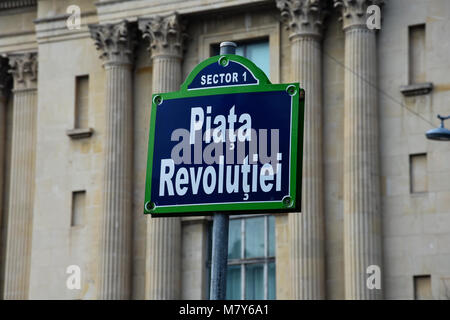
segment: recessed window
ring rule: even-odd
[[[409,29],[409,83],[412,84],[424,83],[426,80],[426,53],[425,30],[425,23],[420,25],[410,26]]]
[[[428,187],[427,164],[427,154],[417,154],[413,155],[410,155],[410,193],[424,193],[428,191]]]
[[[275,299],[276,288],[275,283],[275,220],[274,216],[267,215],[263,216],[238,218],[230,218],[227,281],[227,299],[243,299],[247,300],[260,299]]]
[[[250,215],[234,216],[230,217],[229,228],[228,255],[226,300],[276,299],[275,248],[275,217],[270,215],[260,215]],[[209,252],[207,279],[207,283],[210,284],[211,260],[211,247],[210,245]],[[211,224],[209,235],[209,244],[211,244],[212,236],[211,234],[212,228]],[[209,297],[209,284],[207,287],[207,294]]]
[[[237,42],[236,54],[247,58],[253,62],[270,78],[270,61],[269,40],[256,40],[254,41]],[[212,45],[212,55],[218,55],[220,51],[219,48],[219,44]]]
[[[75,102],[74,127],[66,131],[67,135],[72,139],[81,139],[90,137],[93,133],[93,129],[88,127],[89,123],[89,75],[83,75],[75,77]]]
[[[71,222],[71,226],[78,226],[83,225],[84,216],[85,212],[86,200],[86,191],[82,190],[83,191],[76,191],[72,192],[72,207]]]
[[[432,298],[431,276],[429,275],[422,275],[418,276],[414,276],[414,299],[417,300],[431,300]]]
[[[76,96],[75,119],[75,129],[84,129],[88,128],[88,124],[89,100],[89,75],[85,75],[81,76],[76,76]]]

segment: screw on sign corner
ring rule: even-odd
[[[145,209],[148,213],[149,212],[154,210],[156,206],[154,202],[152,202],[148,201],[145,205]]]
[[[160,95],[156,95],[154,98],[154,103],[159,106],[160,105],[162,104],[163,100],[163,99]]]
[[[282,202],[284,206],[284,207],[288,208],[292,207],[293,203],[292,198],[289,196],[287,196],[283,198]]]
[[[286,92],[291,96],[294,96],[297,92],[297,91],[294,85],[290,85],[286,88]]]

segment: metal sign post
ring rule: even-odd
[[[214,213],[213,218],[212,249],[211,270],[210,293],[210,300],[224,300],[226,297],[227,271],[228,247],[229,215],[225,213]],[[222,42],[220,45],[220,55],[229,54],[235,54],[237,45],[232,42]]]
[[[213,220],[212,248],[211,271],[210,294],[210,300],[224,300],[226,297],[227,271],[228,245],[229,217],[227,213],[214,213]]]

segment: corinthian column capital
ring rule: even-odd
[[[97,50],[101,51],[100,58],[105,61],[105,65],[112,64],[131,64],[133,61],[133,56],[134,48],[137,42],[136,35],[136,31],[134,25],[127,21],[120,21],[122,22],[112,24],[96,25],[90,25],[89,28],[91,36],[94,39]]]
[[[366,15],[367,9],[370,5],[377,5],[380,7],[384,4],[384,0],[334,0],[334,7],[338,9],[341,15],[339,19],[343,21],[343,28],[344,30],[351,27],[366,27],[366,23],[367,19]]]
[[[185,25],[181,20],[178,14],[176,12],[168,16],[158,16],[147,18],[139,19],[139,27],[143,34],[143,38],[148,38],[150,42],[149,50],[151,53],[152,58],[162,55],[165,55],[181,57],[183,49],[183,42],[186,37],[185,30]]]
[[[292,32],[290,36],[291,38],[297,36],[315,36],[320,37],[322,33],[324,19],[328,12],[326,9],[326,0],[277,0],[277,6],[281,13],[282,18],[286,25],[286,28]]]
[[[9,72],[13,75],[14,81],[14,90],[33,89],[37,87],[38,58],[38,54],[35,52],[28,52],[26,53],[16,53],[8,55],[10,67]]]

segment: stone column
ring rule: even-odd
[[[9,55],[11,69],[14,79],[14,93],[11,162],[8,217],[7,222],[7,231],[5,265],[4,299],[27,299],[29,290],[33,210],[35,159],[36,131],[37,101],[37,53],[26,53]]]
[[[0,57],[0,231],[2,226],[4,193],[4,177],[5,153],[5,145],[6,123],[6,111],[9,86],[10,75],[8,71],[9,69],[8,59],[6,58]],[[1,232],[0,235],[1,238]]]
[[[291,259],[292,299],[325,299],[324,234],[322,169],[322,82],[321,78],[322,68],[321,38],[325,9],[325,1],[293,0],[277,0],[277,5],[281,12],[282,17],[291,33],[289,37],[291,42],[291,74],[292,81],[298,81],[301,87],[305,89],[305,107],[303,153],[302,202],[302,213],[289,213],[289,238]]]
[[[381,215],[380,204],[378,150],[377,60],[376,35],[374,30],[369,30],[366,25],[366,8],[372,4],[381,4],[376,0],[334,0],[335,6],[341,11],[345,36],[345,87],[344,102],[345,106],[344,135],[344,241],[345,299],[377,299],[382,298],[382,291],[378,289],[367,289],[367,267],[375,264],[381,268],[382,259],[381,238]]]
[[[98,299],[129,299],[131,295],[131,283],[132,225],[132,178],[133,146],[133,120],[132,79],[133,53],[136,31],[130,23],[124,21],[116,24],[96,25],[90,26],[90,31],[98,50],[100,50],[106,72],[106,102],[105,117],[106,121],[105,134],[104,179],[103,213],[101,227],[99,286]]]
[[[146,299],[179,299],[181,291],[181,223],[180,218],[149,218],[147,235],[146,272]],[[163,17],[159,16],[139,20],[139,27],[143,33],[143,37],[149,39],[150,43],[149,49],[153,65],[153,72],[152,93],[161,93],[179,90],[182,80],[181,76],[182,44],[184,35],[182,25],[177,14]]]

